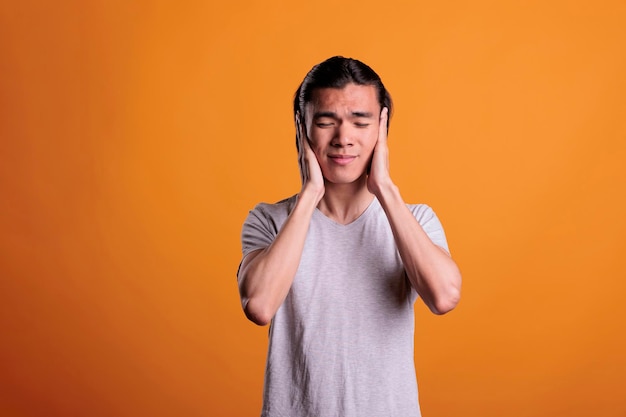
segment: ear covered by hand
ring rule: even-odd
[[[319,163],[315,154],[311,148],[309,140],[302,120],[298,112],[295,118],[297,139],[299,164],[302,183],[302,193],[309,189],[318,195],[318,202],[324,194],[324,181],[321,169]]]
[[[389,151],[387,143],[388,109],[389,108],[384,107],[381,112],[379,120],[379,126],[378,139],[375,147],[373,153],[367,182],[368,190],[375,195],[379,196],[382,188],[392,184],[389,169]]]

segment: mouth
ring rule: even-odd
[[[336,154],[334,155],[328,155],[328,158],[338,165],[346,165],[356,159],[356,156],[350,155],[342,155]]]

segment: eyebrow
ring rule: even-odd
[[[315,119],[326,117],[333,118],[338,118],[337,114],[333,112],[327,111],[322,111],[320,112],[316,112],[313,116],[314,120]],[[370,118],[374,115],[370,112],[355,111],[351,113],[352,118],[353,117],[360,118]]]
[[[332,118],[337,118],[337,117],[336,113],[328,111],[324,111],[322,112],[318,112],[314,113],[313,118],[316,119],[325,117]]]

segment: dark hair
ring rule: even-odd
[[[305,105],[311,101],[314,90],[322,88],[336,88],[340,89],[351,83],[358,85],[371,85],[375,87],[377,91],[378,101],[381,107],[387,107],[389,116],[387,120],[387,128],[389,128],[389,122],[392,111],[392,100],[390,95],[384,86],[381,79],[375,71],[367,65],[360,61],[355,59],[336,56],[328,59],[319,64],[315,65],[307,74],[297,90],[294,99],[294,116],[299,114],[303,123]]]

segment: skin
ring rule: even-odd
[[[316,208],[329,218],[341,224],[347,224],[359,217],[376,196],[389,221],[409,281],[432,312],[436,314],[443,314],[453,309],[460,299],[461,277],[458,267],[446,251],[432,243],[404,202],[389,173],[389,151],[387,143],[387,127],[388,109],[379,107],[375,87],[349,84],[340,89],[327,88],[315,90],[311,102],[306,105],[304,118],[305,126],[300,123],[301,116],[296,114],[296,125],[300,152],[299,157],[303,184],[293,211],[270,246],[250,253],[243,260],[238,277],[242,306],[248,318],[259,325],[265,325],[269,323],[287,295],[298,267],[312,214]]]
[[[381,110],[374,87],[349,84],[341,89],[321,89],[313,92],[312,101],[306,105],[305,117],[307,137],[311,139],[303,143],[305,151],[310,149],[315,156],[315,161],[310,157],[309,170],[313,167],[317,171],[316,162],[322,172],[323,184],[316,184],[324,187],[324,195],[318,207],[326,216],[344,225],[355,220],[371,202],[374,196],[369,189],[370,185],[376,188],[376,183],[368,179],[367,170],[371,163],[380,133],[380,125]],[[374,164],[371,173],[372,180],[379,170]]]

